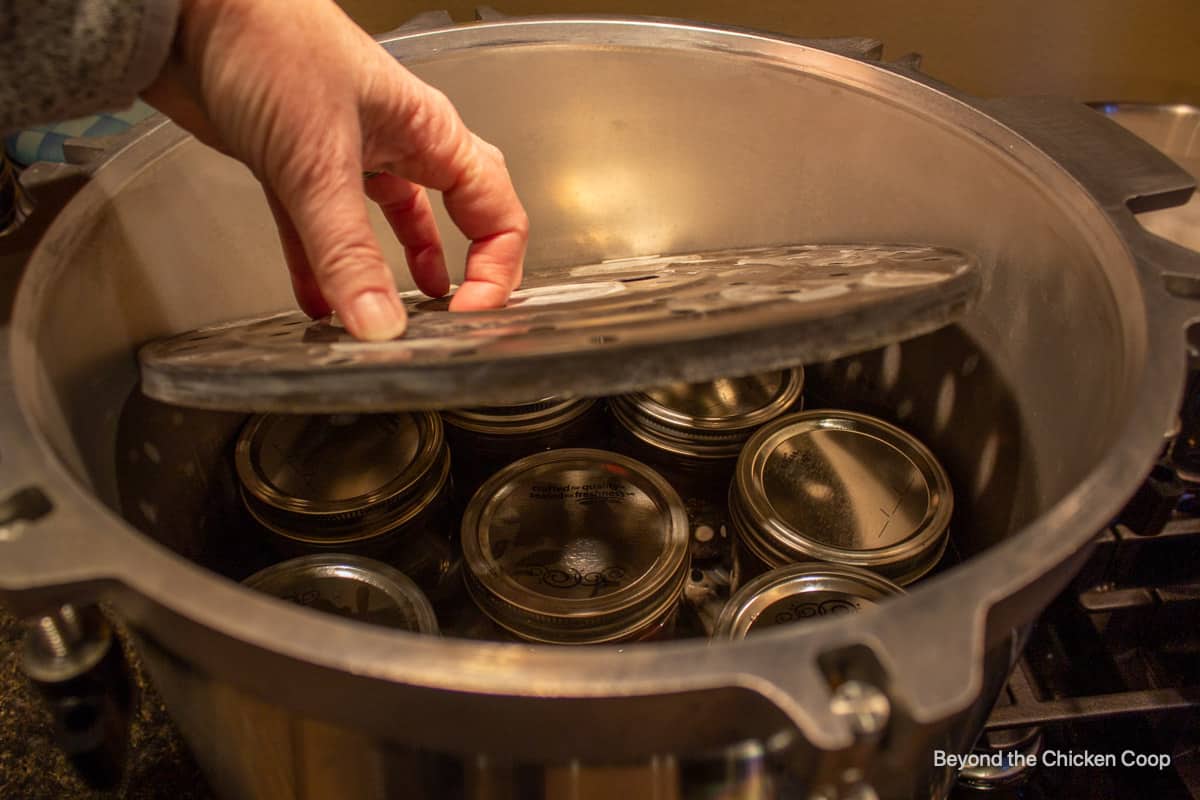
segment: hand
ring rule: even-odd
[[[404,248],[413,279],[424,293],[437,297],[449,291],[449,276],[426,187],[442,191],[449,216],[471,241],[464,280],[449,306],[453,311],[500,307],[520,281],[529,224],[498,150],[469,131],[444,95],[412,76],[329,0],[183,0],[176,46],[160,77],[144,93],[145,99],[208,144],[245,162],[262,183],[276,221],[297,301],[311,317],[336,311],[353,336],[380,341],[403,333],[406,316],[392,276],[369,224],[364,192],[379,205]],[[383,174],[363,180],[364,170]]]

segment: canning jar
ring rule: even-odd
[[[436,600],[458,588],[458,557],[447,509],[450,486],[450,457],[439,416],[431,411],[391,414],[261,415],[250,418],[238,438],[235,461],[245,507],[256,522],[268,532],[278,552],[288,555],[336,551],[372,557],[400,569]]]
[[[803,368],[796,368],[693,384],[679,383],[611,398],[609,403],[619,449],[655,467],[680,492],[689,516],[694,561],[706,564],[727,558],[729,546],[726,504],[727,491],[739,451],[755,429],[798,405],[804,381]]]
[[[246,586],[302,606],[367,623],[427,634],[435,634],[439,631],[431,603],[411,579],[387,564],[363,557],[338,553],[325,553],[291,559],[268,567],[250,576],[243,582]]]
[[[686,518],[679,496],[663,478],[647,466],[623,455],[600,450],[572,448],[537,453],[515,462],[489,479],[468,503],[461,526],[467,591],[481,611],[516,638],[543,643],[578,644],[649,639],[669,635],[689,569]]]
[[[453,473],[456,490],[461,498],[469,498],[485,480],[504,466],[533,453],[557,448],[598,446],[603,442],[597,400],[590,398],[565,398],[552,396],[529,402],[477,408],[447,410],[442,412],[447,440],[453,453],[458,455],[453,461]]]
[[[713,635],[713,639],[740,639],[774,626],[787,625],[857,612],[904,593],[901,587],[877,574],[867,570],[836,564],[807,563],[792,565],[769,571],[747,582],[730,598],[717,621]]]
[[[839,410],[814,410],[782,417],[756,431],[739,456],[730,492],[730,517],[735,533],[734,587],[767,570],[795,562],[823,561],[867,568],[905,586],[935,567],[945,550],[954,499],[947,474],[926,446],[904,431],[876,417]]]

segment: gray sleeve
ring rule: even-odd
[[[64,119],[128,105],[142,89],[151,84],[166,61],[174,36],[180,0],[0,0],[0,133],[28,125]]]

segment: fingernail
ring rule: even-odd
[[[352,333],[359,338],[368,341],[383,341],[395,338],[404,332],[406,325],[405,313],[395,294],[377,291],[370,291],[360,295],[352,301],[344,316]]]

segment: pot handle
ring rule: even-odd
[[[89,604],[106,595],[120,569],[123,542],[93,535],[97,524],[96,513],[87,503],[83,488],[65,474],[62,467],[45,458],[40,443],[28,427],[13,392],[13,373],[6,368],[0,375],[0,600],[12,615],[31,618],[67,603]],[[0,350],[9,350],[11,328],[0,328]]]
[[[90,535],[95,526],[94,515],[76,483],[62,475],[62,468],[44,457],[42,446],[27,425],[16,398],[14,383],[18,380],[10,360],[0,372],[0,601],[17,616],[36,616],[65,602],[92,603],[105,592],[121,561],[117,550],[110,541]],[[121,133],[107,137],[68,140],[63,147],[71,163],[36,162],[25,169],[19,178],[32,210],[19,226],[0,239],[0,266],[9,267],[0,278],[0,352],[10,353],[13,333],[10,321],[16,288],[28,259],[57,215],[108,159],[167,121],[157,113]],[[86,554],[81,558],[62,558],[63,553]]]
[[[380,43],[390,39],[405,34],[452,27],[456,25],[448,10],[441,9],[422,12],[415,15],[391,30],[375,34],[373,38]]]
[[[1058,97],[1020,97],[983,100],[978,106],[1059,162],[1093,195],[1115,223],[1154,283],[1174,296],[1190,300],[1200,299],[1200,253],[1167,241],[1145,230],[1133,216],[1138,213],[1167,209],[1189,201],[1198,180],[1156,148],[1096,110],[1084,104]]]
[[[1156,148],[1087,105],[1059,97],[1016,97],[987,100],[980,104],[983,109],[1048,154],[1073,174],[1106,209],[1124,208],[1134,213],[1163,209],[1186,203],[1196,186],[1196,179]]]

